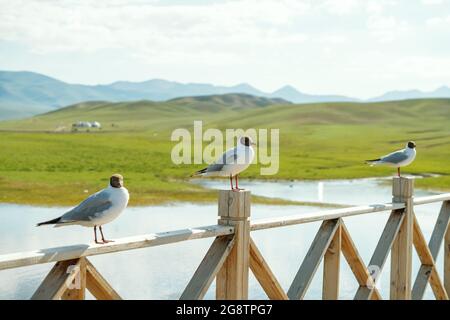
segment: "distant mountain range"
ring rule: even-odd
[[[219,95],[237,93],[272,99],[277,98],[296,103],[327,102],[341,102],[362,101],[355,98],[336,95],[317,95],[303,93],[291,86],[285,86],[271,93],[261,91],[245,83],[234,86],[217,86],[209,84],[193,83],[181,83],[159,79],[155,79],[142,82],[134,82],[120,81],[105,85],[87,85],[71,84],[40,74],[32,72],[22,72],[0,71],[0,119],[8,119],[25,117],[58,109],[65,106],[86,101],[109,101],[113,102],[141,100],[164,101],[184,97]],[[399,100],[421,98],[443,98],[450,97],[450,88],[442,87],[432,92],[424,92],[416,90],[408,91],[393,91],[366,101],[376,101]],[[260,101],[264,105],[268,100]]]
[[[428,92],[417,90],[393,91],[388,92],[380,96],[372,98],[367,101],[376,102],[383,101],[406,100],[412,99],[435,98],[450,98],[450,88],[446,86],[442,86],[433,91]]]

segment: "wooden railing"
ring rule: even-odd
[[[120,299],[119,295],[88,260],[89,256],[162,245],[188,240],[215,237],[214,241],[181,295],[181,299],[202,299],[212,282],[216,278],[216,299],[247,299],[249,273],[250,269],[270,299],[303,299],[318,267],[323,259],[323,299],[338,299],[341,252],[359,284],[354,299],[382,299],[376,283],[376,275],[371,273],[374,267],[381,273],[389,254],[391,255],[390,278],[390,299],[422,299],[428,282],[437,299],[448,300],[450,291],[450,193],[418,198],[413,197],[413,179],[396,176],[393,180],[393,203],[353,207],[305,214],[250,221],[250,191],[235,192],[221,190],[219,194],[218,213],[219,217],[217,225],[117,239],[113,242],[102,245],[88,244],[43,249],[37,251],[0,255],[0,270],[52,262],[56,263],[33,295],[31,299],[84,299],[87,289],[98,299]],[[251,237],[251,231],[308,223],[323,221],[289,289],[285,292]],[[367,267],[360,255],[344,223],[345,217],[384,211],[392,211]],[[442,201],[440,212],[428,245],[414,214],[414,206]],[[412,266],[412,252],[414,246],[422,264],[413,283]],[[435,263],[443,241],[444,243],[444,271],[442,280]]]

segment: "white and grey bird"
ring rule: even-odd
[[[238,185],[238,174],[247,169],[253,161],[255,154],[253,147],[255,144],[250,137],[240,137],[237,146],[228,150],[213,163],[207,167],[194,173],[192,176],[216,176],[229,177],[230,179],[231,190],[236,191],[241,190]],[[233,186],[233,179],[235,177],[236,187]]]
[[[124,187],[122,174],[115,174],[110,177],[109,186],[106,188],[90,196],[73,209],[65,213],[61,216],[57,218],[36,224],[37,226],[53,224],[56,227],[72,225],[80,225],[86,227],[94,227],[94,238],[96,243],[103,243],[111,242],[111,240],[106,240],[103,235],[102,226],[116,219],[124,210],[127,206],[129,198],[128,190]],[[102,242],[97,241],[97,227],[99,227],[102,239]]]
[[[407,144],[405,149],[400,150],[396,151],[377,159],[369,160],[365,161],[372,166],[377,165],[384,165],[397,168],[398,176],[400,176],[400,168],[408,165],[412,163],[416,156],[416,145],[414,141],[409,141]]]

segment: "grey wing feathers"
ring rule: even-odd
[[[61,223],[72,221],[89,221],[93,219],[99,213],[109,209],[112,205],[108,194],[105,192],[100,191],[100,192],[94,194],[89,197],[73,209],[64,214],[61,218]]]
[[[381,158],[382,163],[383,162],[392,163],[396,164],[401,162],[407,159],[408,157],[408,156],[405,152],[401,151],[396,151]]]
[[[235,162],[237,158],[237,149],[236,147],[232,149],[230,149],[223,154],[221,158],[220,158],[214,163],[208,166],[206,171],[209,172],[217,172],[222,170],[225,165],[230,164]]]

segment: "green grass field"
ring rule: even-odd
[[[298,105],[284,104],[267,106],[238,96],[230,102],[219,98],[203,99],[187,98],[161,103],[143,101],[128,103],[91,102],[69,107],[59,111],[19,121],[0,122],[0,202],[52,205],[70,205],[107,184],[109,175],[115,171],[123,174],[131,194],[131,205],[155,204],[173,201],[216,201],[216,193],[189,183],[189,175],[203,165],[173,165],[169,154],[175,143],[170,141],[171,130],[182,127],[192,130],[193,120],[203,120],[205,128],[280,128],[280,170],[276,176],[259,176],[259,165],[254,165],[242,175],[243,178],[264,179],[321,179],[354,178],[393,175],[395,170],[380,167],[374,168],[364,164],[365,158],[373,158],[403,147],[408,140],[416,140],[418,154],[415,162],[402,172],[414,174],[439,174],[415,181],[417,187],[450,191],[450,99],[434,99],[364,104],[360,103],[334,103]],[[100,131],[70,133],[71,124],[79,120],[100,121],[104,128]],[[283,203],[281,201],[258,198],[258,202]]]

